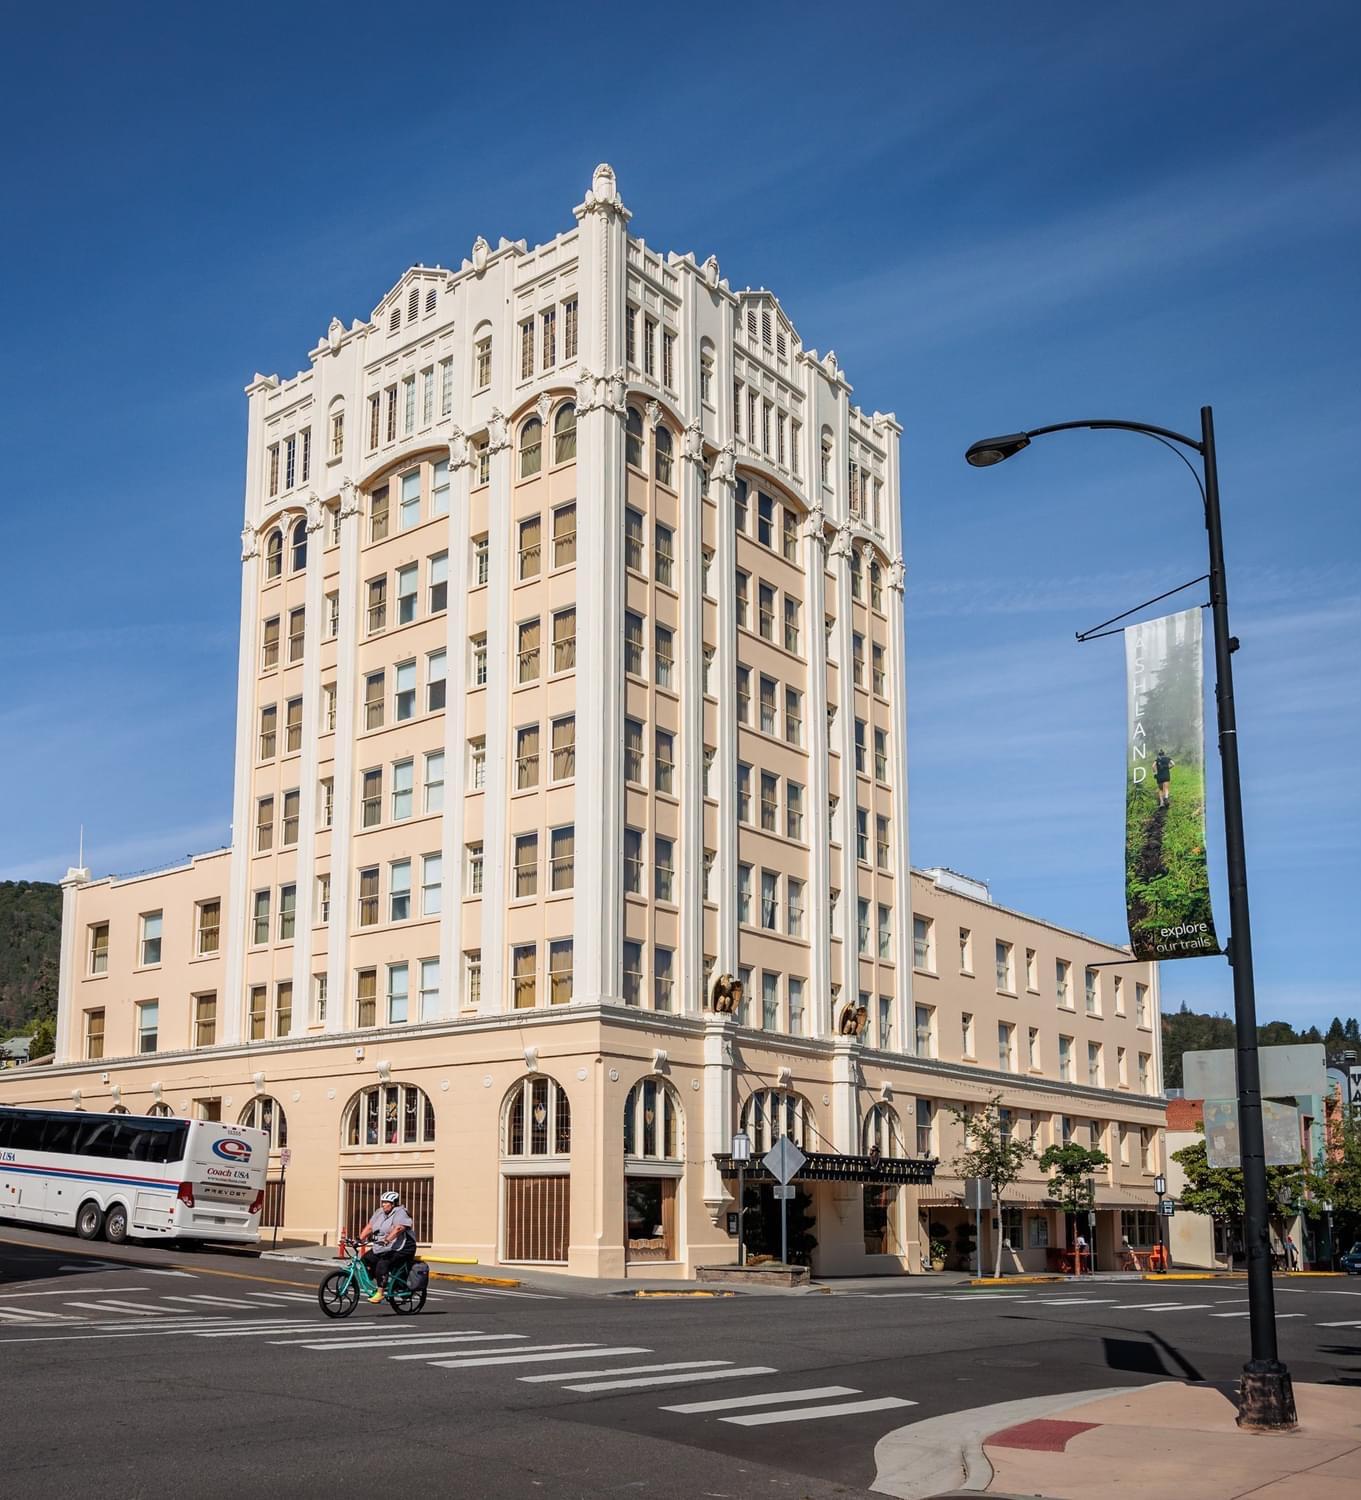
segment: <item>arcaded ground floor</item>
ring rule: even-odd
[[[810,1155],[941,1162],[931,1182],[887,1182],[877,1165],[862,1182],[795,1179],[793,1197],[782,1205],[769,1182],[746,1183],[744,1233],[749,1253],[778,1255],[783,1207],[790,1257],[824,1274],[916,1273],[929,1266],[938,1240],[951,1267],[972,1253],[972,1224],[949,1166],[961,1143],[951,1111],[997,1094],[1033,1130],[1037,1151],[1077,1116],[1096,1130],[1161,1135],[1162,1101],[875,1052],[852,1038],[802,1041],[739,1028],[728,1016],[667,1017],[609,1007],[520,1015],[9,1071],[0,1080],[0,1103],[220,1118],[265,1127],[274,1143],[265,1218],[284,1238],[328,1243],[363,1224],[388,1186],[401,1190],[423,1246],[490,1264],[543,1264],[584,1276],[690,1276],[697,1266],[732,1262],[737,1254],[735,1178],[718,1164],[739,1128],[748,1134],[755,1161],[784,1133]],[[1001,1232],[1007,1269],[1041,1269],[1072,1237],[1062,1215],[1043,1207],[1043,1183],[1037,1172],[984,1228],[985,1259]],[[1097,1263],[1113,1266],[1123,1237],[1152,1210],[1156,1150],[1111,1166],[1098,1194]]]

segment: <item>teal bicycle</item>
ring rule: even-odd
[[[346,1265],[325,1276],[318,1289],[318,1300],[322,1313],[333,1319],[348,1317],[359,1304],[361,1297],[368,1299],[379,1289],[354,1243],[345,1245]],[[398,1315],[410,1315],[420,1312],[426,1303],[428,1270],[418,1257],[403,1265],[389,1275],[385,1290],[385,1301]]]

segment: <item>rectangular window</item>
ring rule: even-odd
[[[1101,1015],[1099,984],[1099,977],[1095,969],[1088,967],[1085,971],[1085,1005],[1086,1015],[1097,1016]]]
[[[538,893],[537,874],[538,833],[528,833],[514,836],[514,895],[516,899],[531,897]]]
[[[463,1007],[468,1008],[477,1008],[481,1003],[481,950],[465,950],[463,957]]]
[[[322,926],[329,924],[330,910],[331,882],[329,873],[317,875],[316,882],[316,901],[317,923]]]
[[[934,972],[933,933],[933,920],[914,914],[914,967],[927,972]]]
[[[789,875],[786,879],[786,929],[790,936],[804,937],[805,903],[805,883]]]
[[[288,620],[289,624],[288,643],[288,660],[290,664],[300,661],[304,656],[305,636],[305,608],[300,607],[290,610]]]
[[[375,543],[388,537],[390,516],[389,507],[389,491],[387,486],[383,486],[372,494],[370,502],[370,541]]]
[[[403,378],[402,384],[402,431],[404,435],[408,435],[414,430],[416,409],[416,380],[414,375]]]
[[[1056,962],[1056,992],[1058,1005],[1062,1008],[1072,1008],[1071,995],[1071,964],[1067,961],[1058,958]]]
[[[762,1000],[761,1023],[762,1029],[773,1031],[779,1029],[780,1018],[779,1011],[779,975],[768,971],[762,971]]]
[[[642,513],[631,507],[627,507],[625,513],[625,562],[628,569],[640,573],[644,572],[644,518]]]
[[[332,592],[325,595],[327,625],[326,626],[327,639],[336,639],[339,633],[340,613],[339,592]]]
[[[1150,1094],[1154,1092],[1152,1084],[1151,1063],[1151,1054],[1140,1052],[1138,1056],[1138,1066],[1139,1092],[1146,1094]]]
[[[370,635],[386,629],[387,619],[387,581],[385,576],[368,581],[367,587],[367,628]]]
[[[641,831],[626,827],[624,831],[623,861],[624,889],[626,894],[643,895],[643,835]]]
[[[785,833],[788,838],[801,841],[804,836],[803,788],[800,784],[787,780],[785,786],[786,810],[786,822]]]
[[[870,904],[867,899],[858,899],[857,904],[857,951],[861,956],[866,957],[870,956]]]
[[[737,903],[738,919],[740,924],[750,924],[752,919],[752,867],[745,864],[739,864],[737,872]]]
[[[774,679],[762,675],[759,684],[759,726],[762,733],[774,735],[776,731],[776,707],[777,685]]]
[[[998,1025],[998,1066],[1001,1071],[1015,1071],[1014,1040],[1014,1025],[1001,1021]]]
[[[669,903],[675,900],[674,882],[675,878],[674,859],[674,840],[657,836],[654,839],[654,892],[656,900]]]
[[[300,789],[292,789],[284,793],[282,809],[282,847],[297,845],[299,836],[300,812]]]
[[[577,357],[578,349],[578,299],[574,297],[562,302],[563,320],[563,361],[571,361]]]
[[[555,367],[557,359],[556,324],[556,308],[548,308],[541,313],[541,350],[542,368],[548,370]]]
[[[857,772],[864,773],[866,769],[866,722],[858,718],[854,722],[854,752],[855,768]]]
[[[262,671],[269,671],[278,667],[280,643],[280,620],[277,616],[266,620],[263,627],[262,646]]]
[[[466,844],[467,872],[467,888],[469,896],[476,897],[483,895],[484,869],[484,846],[480,840]]]
[[[1072,1082],[1072,1037],[1060,1034],[1058,1041],[1059,1075],[1060,1081]]]
[[[424,959],[419,962],[419,978],[418,1019],[422,1022],[436,1019],[439,1011],[440,963],[439,959]]]
[[[196,939],[196,953],[201,956],[219,952],[220,934],[220,900],[207,900],[197,904]],[[103,930],[107,941],[107,924]]]
[[[356,972],[356,1023],[358,1027],[370,1027],[376,1025],[377,969],[364,969]]]
[[[487,641],[485,633],[470,637],[471,658],[471,675],[473,687],[484,687],[487,682]]]
[[[645,786],[643,726],[641,722],[627,717],[624,726],[624,764],[626,781],[636,785]]]
[[[288,701],[286,705],[285,736],[285,753],[296,753],[301,749],[302,727],[302,698],[298,697]]]
[[[288,980],[275,984],[274,1033],[275,1037],[285,1037],[291,1034],[292,1024],[292,1005],[293,985]]]
[[[572,608],[555,613],[552,618],[553,640],[553,671],[556,673],[574,670],[576,662],[575,648],[576,644],[576,609]]]
[[[674,767],[674,734],[658,729],[655,734],[655,790],[669,795],[673,793]]]
[[[798,600],[786,594],[783,601],[784,649],[792,654],[798,654],[801,646],[801,629],[800,604]]]
[[[273,848],[274,832],[274,799],[273,796],[257,799],[256,831],[255,846],[257,852],[267,852]]]
[[[768,641],[774,642],[775,600],[775,588],[763,582],[758,582],[758,624],[760,637]]]
[[[250,986],[248,1000],[248,1039],[252,1041],[265,1039],[267,1034],[268,1020],[267,1012],[268,988],[264,985]]]
[[[142,967],[159,965],[161,957],[163,914],[159,911],[143,914],[141,918],[141,929],[139,962]]]
[[[422,857],[421,913],[424,917],[440,914],[442,907],[442,854],[429,854]]]
[[[751,693],[750,689],[751,671],[749,667],[738,665],[736,669],[736,710],[738,722],[745,724],[750,722],[750,713]]]
[[[786,743],[795,746],[801,746],[803,721],[802,710],[802,693],[786,685],[784,692],[784,736]]]
[[[654,528],[654,573],[656,582],[670,588],[673,583],[674,559],[674,534],[671,528],[657,523]]]
[[[750,575],[741,570],[736,570],[735,577],[736,623],[740,628],[749,628],[749,597]]]
[[[539,750],[540,732],[538,723],[519,727],[515,732],[515,790],[522,791],[537,787],[539,783]]]
[[[877,954],[880,960],[890,959],[892,955],[891,930],[891,908],[884,904],[877,904]]]
[[[444,806],[444,751],[426,753],[424,775],[424,811],[429,813],[442,811]]]
[[[1136,1026],[1145,1027],[1149,1024],[1147,1000],[1148,990],[1148,985],[1136,981],[1135,986],[1136,1012]]]
[[[411,817],[414,810],[414,761],[407,759],[392,764],[392,805],[391,816],[394,821]]]
[[[157,1001],[141,1002],[137,1007],[137,1050],[139,1054],[152,1053],[157,1050],[159,1005]]]
[[[933,1155],[934,1106],[932,1101],[919,1098],[916,1102],[916,1150],[918,1157],[928,1158]]]
[[[520,380],[530,379],[534,372],[534,325],[531,317],[520,324]]]
[[[798,1036],[805,1035],[805,981],[801,978],[790,976],[787,981],[788,1017],[788,1026],[791,1033]]]
[[[974,1032],[973,1017],[972,1013],[964,1012],[961,1018],[961,1035],[962,1055],[967,1058],[972,1058],[974,1054]]]
[[[409,1011],[409,968],[406,962],[387,965],[387,1024],[402,1024],[407,1022]]]
[[[886,696],[885,650],[879,643],[872,643],[872,680],[873,690],[876,695],[882,698]]]
[[[519,581],[525,581],[538,576],[541,569],[541,544],[542,524],[541,517],[536,515],[521,521],[518,528],[517,575]]]
[[[396,722],[404,722],[414,717],[415,711],[417,680],[417,670],[415,660],[397,664],[394,674],[394,717]]]
[[[377,925],[379,917],[379,870],[377,866],[359,870],[358,875],[358,926],[365,927]]]
[[[915,1032],[916,1054],[922,1057],[935,1057],[934,1030],[934,1020],[935,1012],[933,1007],[919,1005],[915,1006]]]
[[[865,808],[856,807],[856,830],[857,858],[859,862],[868,865],[869,857],[868,813]]]
[[[267,944],[270,937],[271,892],[267,890],[258,890],[253,894],[252,925],[252,943],[257,946]]]
[[[552,741],[551,747],[552,755],[551,778],[556,782],[571,779],[575,774],[575,716],[565,716],[552,721],[551,731]]]
[[[775,832],[777,828],[779,779],[776,775],[763,771],[760,776],[760,826],[763,831]]]
[[[1013,953],[1013,944],[999,940],[995,944],[996,989],[1003,992],[1014,992]]]
[[[368,432],[368,446],[370,450],[376,449],[380,442],[381,398],[380,394],[374,393],[368,397],[368,413],[369,417]]]
[[[627,940],[623,942],[623,997],[627,1005],[637,1007],[641,1006],[643,982],[643,951],[641,943]]]
[[[336,726],[337,704],[337,685],[333,683],[323,684],[322,693],[322,716],[321,733],[334,733]]]
[[[737,811],[739,823],[750,824],[752,820],[752,803],[751,766],[739,762],[737,769]]]
[[[553,562],[555,568],[566,566],[576,561],[576,507],[574,503],[554,509],[552,517]]]
[[[216,993],[194,996],[194,1046],[199,1047],[214,1045],[216,1034]]]
[[[442,416],[448,416],[453,410],[453,362],[451,358],[447,358],[440,362],[439,370],[440,378],[440,412]]]
[[[476,342],[475,349],[475,386],[477,390],[487,389],[491,382],[492,352],[492,338],[488,336]]]
[[[428,654],[426,661],[427,674],[427,710],[431,712],[442,711],[446,705],[447,681],[447,652],[443,649]],[[414,663],[411,669],[414,678]]]
[[[295,935],[296,921],[296,884],[289,883],[280,886],[279,891],[278,930],[279,942],[293,941]]]
[[[513,1004],[515,1008],[533,1008],[537,1003],[537,944],[516,945],[511,949],[512,965]]]
[[[538,680],[540,668],[540,642],[541,624],[538,618],[519,623],[517,637],[517,682],[522,685]]]
[[[573,942],[569,939],[550,941],[548,946],[549,964],[549,1004],[569,1004],[573,997]]]

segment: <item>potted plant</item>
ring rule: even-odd
[[[944,1270],[949,1249],[948,1242],[942,1239],[933,1238],[930,1242],[930,1263],[932,1271],[940,1271]]]

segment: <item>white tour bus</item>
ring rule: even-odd
[[[121,1243],[129,1239],[192,1239],[257,1244],[268,1162],[269,1136],[264,1130],[209,1121],[0,1106],[0,1217],[52,1228],[73,1228],[80,1237]]]

